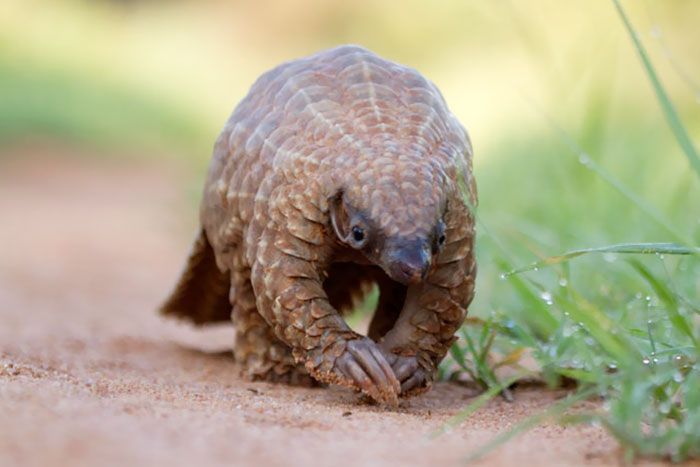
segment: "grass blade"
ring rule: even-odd
[[[700,254],[700,249],[697,248],[687,247],[672,243],[626,243],[597,247],[573,250],[564,253],[560,255],[552,256],[523,267],[515,269],[507,273],[506,276],[517,274],[524,272],[562,263],[586,254],[603,253],[630,254],[658,254],[681,255],[696,255]]]
[[[620,365],[634,366],[640,362],[642,357],[632,342],[627,339],[622,328],[603,311],[579,294],[575,292],[571,301],[561,298],[562,303],[570,313],[573,320],[582,323],[587,332],[591,335],[604,351]]]
[[[679,117],[675,108],[668,96],[655,70],[647,53],[623,8],[619,0],[612,0],[635,47],[653,87],[655,93],[663,111],[665,117],[675,137],[696,173],[700,178],[700,158],[695,147]]]
[[[612,174],[597,164],[593,158],[585,151],[581,148],[575,140],[546,112],[531,100],[526,98],[531,105],[545,120],[561,140],[572,152],[578,156],[578,161],[586,168],[593,172],[614,189],[672,235],[676,241],[686,245],[694,245],[694,242],[690,238],[676,230],[664,215],[627,187]]]
[[[642,264],[636,261],[630,261],[631,266],[646,280],[653,289],[657,295],[666,305],[666,309],[670,321],[676,329],[686,335],[692,342],[696,348],[700,349],[700,343],[695,335],[690,323],[686,318],[681,315],[678,309],[678,302],[676,297],[666,284],[659,280]]]

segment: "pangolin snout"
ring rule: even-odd
[[[411,244],[394,249],[389,256],[388,272],[392,279],[405,285],[414,284],[423,281],[427,276],[431,263],[431,259],[430,250],[420,242],[412,242]]]

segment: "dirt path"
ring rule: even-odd
[[[34,159],[25,151],[12,158],[0,159],[0,466],[15,465],[316,465],[355,466],[458,465],[465,455],[499,432],[561,395],[532,390],[516,392],[516,403],[494,402],[454,430],[432,441],[426,437],[471,400],[473,394],[466,388],[441,382],[430,394],[404,403],[399,410],[390,412],[358,403],[355,394],[341,389],[298,389],[241,380],[231,359],[220,351],[230,348],[231,330],[225,327],[200,332],[162,319],[153,311],[171,287],[187,251],[195,210],[186,200],[177,174],[154,165],[130,166],[79,159],[66,160]],[[599,428],[546,425],[513,441],[482,462],[497,465],[568,465],[616,463],[615,445]]]

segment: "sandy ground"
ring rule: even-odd
[[[394,412],[360,403],[354,393],[340,389],[303,389],[244,381],[227,352],[233,331],[227,327],[199,330],[161,319],[154,310],[175,281],[188,247],[197,208],[184,197],[183,177],[154,163],[130,165],[79,158],[59,161],[33,158],[26,150],[0,159],[0,465],[169,465],[324,465],[349,466],[462,465],[464,457],[498,433],[563,395],[534,388],[516,391],[514,404],[497,399],[450,432],[431,441],[427,436],[474,399],[473,389],[441,382],[430,394],[405,402]],[[545,425],[514,440],[480,462],[489,465],[550,465],[617,464],[620,456],[615,444],[600,428]]]

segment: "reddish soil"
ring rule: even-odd
[[[172,286],[187,252],[197,208],[185,195],[192,182],[157,163],[119,162],[92,158],[35,158],[25,150],[0,155],[0,465],[65,465],[321,465],[352,466],[459,465],[468,454],[498,433],[564,395],[536,388],[516,390],[514,404],[496,399],[456,428],[432,441],[428,436],[474,399],[474,389],[441,382],[429,394],[403,402],[398,410],[389,410],[361,403],[353,392],[341,389],[304,389],[243,381],[228,353],[233,333],[227,326],[198,330],[160,318],[154,310]],[[620,457],[615,444],[599,427],[562,427],[551,422],[522,435],[480,462],[491,465],[569,465],[618,463]]]

